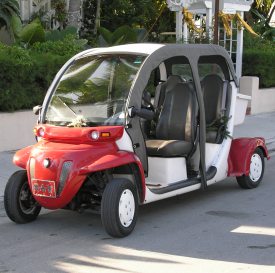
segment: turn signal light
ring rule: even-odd
[[[110,137],[111,136],[110,132],[102,132],[101,135],[101,137]]]

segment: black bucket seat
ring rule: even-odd
[[[192,83],[177,83],[172,87],[166,86],[165,97],[156,128],[156,139],[151,139],[146,141],[147,151],[148,156],[169,157],[188,156],[192,150],[194,141],[196,126],[196,104],[195,95]]]
[[[205,115],[207,131],[206,134],[206,142],[215,143],[222,143],[222,138],[220,132],[220,128],[213,129],[214,124],[223,116],[228,116],[230,106],[231,86],[228,81],[222,80],[220,76],[216,74],[210,74],[205,76],[201,82],[203,96],[205,108]]]
[[[160,112],[164,102],[165,97],[167,92],[175,87],[178,83],[182,83],[182,79],[177,75],[170,75],[167,80],[167,81],[160,84],[156,87],[155,97],[154,102],[154,108],[159,112]]]

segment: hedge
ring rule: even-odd
[[[250,76],[259,76],[260,87],[262,88],[275,87],[275,48],[269,47],[264,47],[260,49],[258,48],[249,48],[244,51],[243,60],[243,75]]]
[[[18,46],[5,46],[0,43],[0,112],[4,112],[25,109],[30,109],[34,106],[42,103],[46,92],[54,77],[63,64],[72,56],[83,49],[83,46],[77,44],[71,37],[61,42],[55,43],[51,42],[40,44],[36,44],[30,49],[24,49]],[[243,75],[256,76],[260,77],[260,87],[266,88],[275,86],[275,46],[271,45],[262,47],[253,45],[256,47],[249,47],[244,50],[243,61]]]
[[[56,74],[65,62],[73,55],[82,50],[82,47],[76,45],[73,40],[69,41],[64,41],[63,47],[61,42],[57,42],[54,46],[52,42],[34,45],[34,47],[29,49],[24,49],[18,46],[5,46],[0,43],[0,112],[9,112],[24,109],[30,109],[34,106],[42,103],[47,90]]]
[[[256,37],[251,35],[246,31],[244,31],[244,43],[243,66],[243,72],[242,70],[244,76],[258,76],[260,81],[260,87],[262,88],[275,87],[275,42],[270,41],[263,39],[260,37]]]

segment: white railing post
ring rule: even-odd
[[[181,43],[183,39],[183,16],[182,11],[177,11],[176,14],[176,41],[179,43]]]
[[[213,16],[212,12],[212,8],[206,8],[206,30],[209,40],[212,40],[213,36],[212,25],[212,16]]]
[[[237,32],[237,46],[236,63],[236,74],[239,80],[242,75],[242,66],[243,48],[243,27],[238,27]],[[244,13],[244,12],[238,12],[238,13],[243,19]]]

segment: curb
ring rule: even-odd
[[[271,137],[273,138],[266,139],[266,144],[269,154],[269,156],[274,156],[275,154],[275,137]]]

